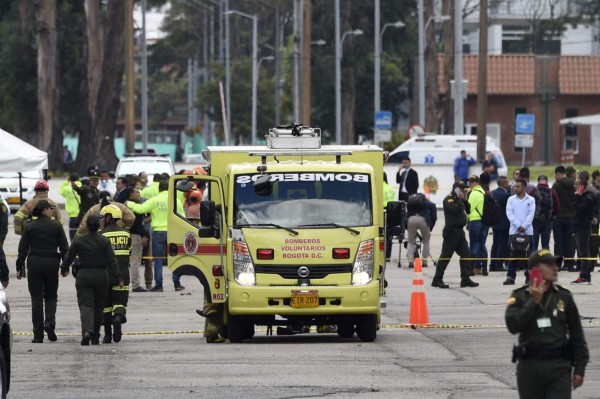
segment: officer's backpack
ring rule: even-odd
[[[501,218],[501,210],[500,206],[494,198],[490,195],[484,194],[483,209],[482,215],[480,214],[482,222],[485,226],[492,227],[499,223]]]
[[[420,214],[422,210],[425,209],[425,203],[426,199],[424,194],[420,193],[416,193],[409,196],[407,203],[407,213],[410,215]]]
[[[553,201],[551,189],[546,187],[541,187],[536,189],[536,192],[534,196],[536,201],[536,207],[534,219],[539,222],[543,223],[547,222],[552,219],[553,213]]]

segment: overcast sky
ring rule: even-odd
[[[164,33],[159,30],[160,26],[166,10],[168,10],[169,5],[167,4],[162,10],[158,11],[148,11],[146,14],[146,20],[147,28],[146,33],[148,41],[151,42],[155,40],[164,36]],[[141,29],[142,25],[142,18],[141,7],[137,6],[134,11],[135,29]]]

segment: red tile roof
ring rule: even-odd
[[[488,86],[487,90],[488,94],[496,95],[521,94],[533,94],[535,91],[535,57],[532,55],[493,55],[488,57]],[[468,86],[467,91],[469,95],[476,95],[478,88],[478,56],[472,55],[465,55],[463,58],[463,75],[465,80],[468,80]],[[448,89],[449,79],[445,78],[443,66],[444,64],[444,56],[439,56],[439,81],[440,93],[446,93]]]
[[[600,94],[600,56],[562,56],[560,59],[559,82],[560,94],[582,95],[593,94]]]

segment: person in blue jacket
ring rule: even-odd
[[[461,150],[460,156],[455,159],[454,168],[454,173],[455,177],[463,181],[466,186],[469,176],[469,167],[477,162],[472,157],[467,154],[465,150]]]
[[[499,176],[497,180],[498,188],[492,191],[492,195],[500,207],[501,215],[500,221],[496,225],[492,227],[493,233],[493,242],[491,250],[491,259],[489,271],[494,272],[506,271],[507,269],[504,265],[508,263],[504,259],[508,257],[509,251],[509,235],[510,223],[506,214],[506,208],[507,202],[510,196],[509,189],[510,185],[507,176]]]

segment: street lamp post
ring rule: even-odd
[[[406,25],[401,21],[396,21],[398,22],[384,24],[379,34],[380,35],[375,35],[377,39],[375,46],[375,87],[374,91],[375,107],[375,113],[380,111],[381,92],[380,94],[381,76],[381,66],[380,62],[381,54],[381,46],[383,35],[385,31],[388,27],[401,28]]]
[[[335,29],[336,49],[335,65],[336,79],[335,85],[336,93],[336,108],[335,112],[336,124],[336,144],[340,145],[342,141],[341,122],[341,61],[343,56],[342,47],[345,37],[349,35],[362,35],[363,31],[359,29],[345,31],[340,39],[340,0],[335,0],[335,23],[336,31]]]
[[[257,38],[258,22],[258,16],[248,14],[235,10],[229,10],[224,14],[229,15],[234,14],[251,19],[253,24],[252,43],[252,126],[251,131],[252,139],[251,143],[256,145],[257,116],[257,92],[258,70],[258,60],[257,56],[258,48]],[[228,120],[231,121],[231,116],[228,111]]]
[[[426,23],[424,23],[424,17],[423,0],[419,0],[418,9],[419,16],[418,17],[419,32],[418,39],[418,58],[419,80],[419,124],[424,127],[426,122],[425,115],[425,53],[425,33],[430,23],[433,22],[439,23],[447,21],[451,19],[451,17],[447,15],[439,15],[430,17]]]

